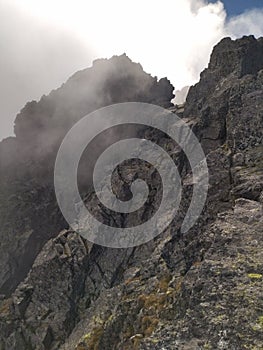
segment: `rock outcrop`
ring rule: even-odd
[[[199,220],[187,234],[181,234],[180,226],[192,193],[191,173],[183,152],[177,148],[166,135],[150,129],[139,131],[146,138],[153,139],[170,153],[177,165],[184,184],[183,197],[178,216],[165,232],[150,242],[139,247],[126,249],[110,249],[91,244],[71,230],[58,231],[63,227],[48,180],[43,189],[43,197],[50,193],[51,199],[42,198],[38,191],[40,182],[36,174],[41,174],[43,164],[51,161],[60,138],[52,142],[53,150],[44,155],[38,167],[34,164],[32,172],[37,183],[29,185],[37,193],[19,192],[21,199],[9,198],[3,190],[0,194],[11,202],[2,219],[10,228],[4,246],[2,281],[15,281],[9,284],[9,295],[0,301],[0,350],[35,350],[107,350],[111,349],[170,350],[204,349],[233,350],[259,350],[263,348],[263,306],[262,291],[263,269],[262,245],[263,207],[263,40],[252,37],[245,37],[236,41],[226,38],[214,48],[209,66],[201,75],[200,82],[190,89],[184,109],[180,108],[179,114],[191,127],[199,139],[206,153],[209,170],[209,190],[207,203]],[[134,67],[146,78],[140,66],[134,65],[125,56],[107,61],[98,61],[92,69],[76,74],[68,83],[83,86],[82,104],[67,93],[66,85],[50,95],[56,108],[46,116],[42,103],[34,103],[35,113],[24,116],[25,124],[17,120],[17,139],[9,139],[0,146],[1,154],[8,154],[8,149],[15,151],[17,146],[26,144],[29,127],[37,139],[38,132],[45,134],[50,124],[52,129],[59,128],[65,102],[65,113],[74,112],[74,107],[81,105],[82,112],[76,114],[76,118],[98,107],[96,99],[85,100],[86,92],[93,88],[87,78],[100,65],[107,70],[115,60],[126,61],[124,70],[116,68],[105,85],[110,98],[102,101],[99,106],[114,102],[135,100],[157,103],[169,108],[172,95],[171,85],[165,80],[157,81],[147,75],[148,85],[137,77],[126,78],[127,67]],[[133,161],[121,165],[113,178],[113,184],[122,184],[127,174],[145,173],[151,180],[158,199],[161,195],[158,172]],[[12,255],[21,264],[28,252],[30,236],[42,238],[20,279],[15,273],[20,268],[10,260]],[[20,230],[11,225],[11,218],[15,210],[23,222],[27,220]],[[85,198],[95,211],[98,206],[94,195],[91,191]],[[76,119],[66,118],[61,137]],[[29,209],[35,206],[46,215],[37,220],[36,212]],[[150,207],[141,214],[143,219],[150,217],[154,208]],[[11,250],[12,232],[16,236],[17,251]],[[13,163],[5,159],[7,169],[16,168]],[[32,158],[34,163],[40,157],[37,149]],[[123,84],[130,85],[122,99]],[[64,103],[56,105],[62,95]],[[40,122],[45,125],[38,130]],[[50,228],[43,233],[48,224]],[[58,224],[54,225],[52,217]]]
[[[140,65],[132,62],[126,55],[112,57],[108,60],[103,59],[95,61],[92,67],[75,74],[62,86],[47,96],[43,96],[39,102],[33,101],[27,104],[18,115],[15,122],[15,137],[8,138],[0,143],[0,234],[1,241],[0,250],[1,261],[0,282],[0,294],[10,295],[19,282],[25,278],[37,255],[45,243],[67,226],[57,206],[53,188],[53,174],[54,162],[58,148],[63,138],[70,128],[80,119],[87,114],[99,108],[115,103],[130,101],[135,101],[152,103],[167,107],[172,105],[170,101],[173,97],[173,87],[167,79],[157,80],[144,72]],[[107,143],[108,137],[103,134],[96,144],[101,146],[90,151],[91,156],[88,162],[93,163],[93,154],[99,153]],[[127,132],[122,130],[115,130],[111,135],[111,139],[116,135]],[[90,170],[84,167],[80,169],[86,176]]]

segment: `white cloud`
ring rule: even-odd
[[[263,35],[263,8],[261,9],[255,9],[250,11],[246,11],[246,12],[240,15],[230,19],[226,26],[226,30],[229,35],[234,38],[237,38],[243,36],[243,35],[252,34],[256,37],[259,37]]]
[[[4,137],[13,134],[13,122],[17,113],[29,101],[35,99],[39,99],[42,95],[59,86],[71,75],[76,71],[90,65],[95,54],[90,48],[85,46],[82,41],[71,31],[59,28],[53,24],[41,23],[34,17],[27,16],[16,8],[6,5],[0,0],[0,22],[1,26],[0,35],[0,118],[0,140]]]
[[[117,0],[98,0],[94,1],[80,0],[76,1],[70,0],[47,0],[43,1],[29,0],[19,1],[15,0],[23,12],[44,21],[63,28],[70,28],[84,43],[93,47],[98,56],[108,57],[125,52],[134,60],[140,62],[147,71],[160,77],[167,76],[171,79],[176,88],[191,84],[198,79],[199,72],[207,64],[212,47],[223,35],[224,24],[226,15],[221,1],[210,5],[206,0],[165,0],[161,1],[135,0],[131,1]]]
[[[226,21],[226,14],[222,2],[210,3],[206,0],[164,0],[160,1],[138,0],[36,0],[0,0],[0,22],[2,27],[0,37],[1,53],[5,52],[0,61],[0,71],[5,73],[7,81],[9,75],[8,94],[2,78],[0,84],[1,97],[0,103],[1,123],[8,122],[0,137],[11,132],[11,121],[20,107],[28,100],[39,97],[50,89],[57,86],[72,73],[77,70],[90,65],[92,59],[99,57],[108,57],[125,52],[135,61],[140,62],[146,71],[159,77],[167,76],[172,82],[177,90],[198,81],[200,72],[206,67],[213,46],[226,35],[236,37],[247,34],[263,35],[263,11],[251,11]]]

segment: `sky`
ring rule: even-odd
[[[263,36],[263,0],[227,0],[223,1],[193,0],[132,0],[0,0],[0,139],[13,134],[13,123],[16,115],[28,101],[37,100],[43,95],[58,87],[76,71],[89,67],[96,58],[126,53],[133,61],[141,63],[145,71],[159,78],[167,76],[178,91],[197,82],[201,71],[207,66],[213,46],[226,35],[235,38],[254,33],[255,37]],[[177,102],[184,97],[182,93],[177,93]]]
[[[235,16],[240,14],[247,10],[254,8],[262,8],[263,6],[263,1],[261,0],[226,0],[222,2],[224,3],[224,6],[226,11],[229,16]],[[212,3],[216,3],[217,1],[218,0],[213,0]]]

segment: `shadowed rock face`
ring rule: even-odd
[[[25,257],[23,242],[53,225],[52,237],[41,250],[28,274],[8,298],[3,299],[0,305],[0,350],[46,349],[53,350],[110,350],[155,350],[218,349],[222,350],[259,349],[263,348],[262,329],[262,288],[263,262],[262,258],[263,148],[262,144],[263,136],[263,41],[249,36],[236,41],[226,38],[214,48],[209,66],[201,75],[200,82],[190,89],[184,111],[180,110],[180,114],[197,135],[206,153],[209,170],[210,182],[207,204],[198,222],[186,235],[180,233],[180,224],[188,206],[192,191],[191,175],[184,154],[164,134],[149,129],[140,131],[141,135],[160,144],[175,160],[183,180],[183,198],[177,217],[164,233],[149,243],[132,249],[109,249],[90,244],[73,231],[65,230],[56,234],[63,222],[55,226],[53,221],[59,217],[58,211],[46,203],[54,203],[54,199],[42,198],[38,179],[29,185],[37,193],[19,192],[23,200],[2,195],[10,201],[10,206],[5,211],[4,221],[11,227],[15,208],[22,221],[26,220],[29,231],[16,229],[20,244],[15,256],[22,262]],[[134,161],[122,164],[113,176],[113,187],[123,183],[127,175],[145,173],[146,179],[151,179],[158,200],[161,195],[158,172]],[[147,75],[151,85],[144,85],[146,101],[159,103],[168,107],[172,94],[171,87],[166,80],[158,82]],[[105,86],[111,86],[107,103],[117,102],[118,91],[122,91],[122,79],[113,80],[111,75]],[[0,148],[8,155],[8,148],[13,149],[24,142],[21,123],[17,121],[17,138],[6,141]],[[85,91],[91,88],[85,77],[91,73],[87,70],[72,77],[76,86],[82,86]],[[96,197],[90,191],[85,198],[94,211],[101,215]],[[98,61],[91,70],[101,65],[108,71],[105,67],[116,60],[130,62],[126,56],[106,61]],[[146,206],[140,217],[143,221],[150,217],[155,208]],[[128,92],[141,100],[140,94],[132,88],[137,80],[135,72]],[[46,124],[59,129],[59,120],[52,116]],[[35,204],[47,217],[36,220]],[[43,196],[53,192],[47,182],[43,191]],[[6,252],[13,253],[10,242],[6,240]],[[42,223],[30,233],[34,220]],[[9,254],[3,256],[3,266],[10,260]],[[126,74],[127,69],[116,72],[116,76]],[[32,121],[32,130],[36,131],[38,127]],[[140,66],[129,63],[138,70],[142,72]],[[42,244],[48,240],[47,232],[43,239]],[[65,125],[74,121],[66,118]],[[9,271],[6,267],[4,276],[8,276]],[[54,93],[59,100],[59,90]],[[125,99],[130,100],[130,95],[126,94]],[[126,189],[116,189],[123,193]]]
[[[18,115],[15,122],[15,137],[8,138],[0,143],[0,233],[1,240],[0,253],[1,268],[0,275],[0,294],[9,294],[26,275],[40,249],[47,240],[58,233],[63,228],[67,227],[56,205],[53,188],[53,169],[56,153],[63,138],[69,129],[81,118],[92,111],[110,104],[131,101],[145,102],[158,104],[164,107],[170,107],[173,96],[173,87],[167,79],[158,80],[150,75],[145,73],[140,65],[132,62],[126,55],[112,57],[110,60],[103,59],[95,61],[92,67],[74,74],[67,82],[47,96],[43,96],[39,102],[33,101],[27,104]],[[104,134],[97,142],[97,148],[92,150],[91,154],[99,153],[108,142],[120,133],[124,134],[123,130],[116,130],[108,136]],[[89,168],[84,166],[80,169],[86,177],[89,173]],[[88,159],[92,166],[93,156]],[[135,134],[136,130],[131,131]]]
[[[74,74],[62,87],[55,91],[53,91],[47,96],[43,96],[39,102],[34,101],[27,104],[16,118],[14,131],[18,140],[30,146],[35,143],[38,149],[42,146],[45,150],[54,144],[59,141],[59,136],[64,135],[66,131],[82,117],[91,112],[101,107],[116,103],[132,101],[154,103],[167,107],[171,106],[171,100],[173,97],[173,87],[166,78],[158,81],[150,75],[144,72],[140,64],[133,63],[125,54],[121,56],[115,56],[109,60],[101,59],[94,61],[92,67]]]

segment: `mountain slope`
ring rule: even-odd
[[[263,309],[262,290],[263,268],[262,246],[263,162],[263,38],[245,37],[236,41],[225,38],[213,50],[209,66],[201,75],[199,83],[190,88],[184,110],[179,110],[181,116],[197,135],[206,153],[209,170],[209,192],[206,206],[196,225],[186,234],[181,234],[180,225],[188,206],[192,191],[191,173],[186,159],[166,135],[154,130],[139,130],[143,137],[153,139],[174,157],[184,183],[183,197],[178,216],[165,232],[149,243],[135,248],[123,249],[110,249],[90,244],[73,231],[67,229],[57,234],[59,226],[55,228],[49,241],[46,235],[42,242],[43,247],[28,274],[14,291],[15,283],[9,290],[13,293],[0,304],[0,349],[6,350],[41,349],[82,350],[135,349],[146,350],[150,349],[181,350],[191,349],[260,350],[263,346]],[[147,86],[138,101],[155,102],[168,107],[172,96],[172,88],[166,80],[158,83],[149,77],[153,90]],[[141,164],[131,162],[121,165],[114,175],[113,183],[120,183],[126,174],[144,172],[156,186],[157,196],[161,196],[157,172]],[[137,100],[138,93],[132,82],[123,101]],[[97,211],[98,205],[93,193],[89,191],[85,198]],[[77,74],[78,85],[82,80],[85,87],[91,88],[84,77],[86,72]],[[18,135],[24,129],[17,124],[17,137],[21,144],[26,140]],[[43,165],[53,159],[49,152],[43,158]],[[24,136],[29,129],[27,124],[31,117],[25,117]],[[116,69],[116,80],[122,76],[123,70]],[[35,120],[33,116],[32,133],[37,135]],[[152,215],[151,208],[143,213],[146,219]],[[22,217],[29,214],[20,210],[20,201],[17,209]],[[60,216],[55,209],[52,213],[56,219]],[[52,128],[60,122],[54,118]],[[38,203],[35,196],[30,203]],[[32,174],[36,179],[36,166]],[[43,134],[50,123],[48,119]],[[118,101],[111,98],[107,103]],[[25,242],[21,234],[20,242]],[[39,159],[38,149],[35,158]]]

